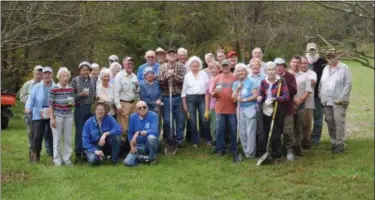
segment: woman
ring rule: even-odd
[[[73,79],[71,84],[74,90],[75,94],[75,104],[74,117],[76,134],[75,135],[75,148],[76,158],[75,162],[78,163],[83,161],[84,155],[82,144],[82,133],[83,127],[87,119],[91,117],[92,115],[90,108],[95,99],[96,92],[96,88],[95,84],[90,77],[91,70],[89,62],[84,61],[79,64],[79,71],[80,75],[79,75]]]
[[[101,100],[109,104],[111,109],[110,110],[109,114],[116,119],[116,114],[114,108],[114,85],[110,83],[111,72],[110,69],[106,68],[103,68],[100,72],[99,77],[101,81],[96,87],[96,98],[97,100]]]
[[[90,65],[92,71],[91,72],[90,77],[93,81],[95,84],[96,86],[99,82],[100,84],[100,79],[98,79],[99,74],[100,72],[100,68],[99,64],[95,63],[92,63],[91,66]]]
[[[208,123],[204,120],[205,102],[205,96],[208,86],[208,78],[206,73],[202,70],[202,62],[197,56],[193,56],[188,60],[187,65],[191,70],[185,75],[183,85],[181,96],[183,101],[183,107],[185,112],[187,113],[188,119],[190,119],[191,136],[191,140],[194,148],[199,148],[199,135],[197,127],[196,113],[198,110],[200,123],[203,124],[203,135],[205,136],[206,142],[207,147],[212,147],[211,140],[211,134],[207,131],[208,127]]]
[[[144,78],[145,79],[140,82],[140,100],[145,101],[150,111],[154,111],[158,114],[160,110],[160,107],[162,104],[161,100],[162,96],[161,90],[159,84],[155,79],[155,72],[153,68],[151,67],[147,67],[144,71]]]
[[[237,102],[237,120],[239,124],[239,130],[240,139],[244,153],[246,158],[250,159],[254,159],[256,154],[256,112],[258,92],[258,87],[255,82],[248,78],[248,72],[245,64],[239,62],[236,66],[234,71],[238,79],[238,80],[234,82],[232,90],[233,90],[232,98],[234,102]]]
[[[261,82],[264,78],[264,74],[261,73],[261,69],[262,61],[260,59],[256,58],[252,58],[249,63],[248,73],[249,78],[255,82],[258,88]]]
[[[103,101],[98,100],[92,106],[92,112],[96,114],[89,118],[86,122],[83,129],[83,146],[87,153],[87,158],[90,165],[100,165],[100,160],[104,159],[107,155],[111,155],[112,164],[114,165],[118,162],[120,150],[120,135],[122,131],[120,124],[110,115],[108,113],[110,110],[110,105]]]
[[[207,65],[207,68],[204,69],[207,74],[208,78],[210,79],[212,76],[212,71],[213,63],[215,60],[215,58],[213,54],[211,53],[207,53],[205,56],[205,61]]]
[[[53,161],[56,166],[60,166],[63,164],[70,166],[72,165],[70,158],[72,151],[72,136],[73,116],[72,109],[74,105],[74,89],[68,85],[71,75],[70,71],[65,67],[61,67],[57,73],[57,78],[59,82],[56,86],[52,88],[49,94],[49,99],[50,105],[49,112],[51,117],[50,122],[52,130],[53,138]],[[63,134],[64,138],[64,148],[62,157],[61,159],[60,146],[60,139]]]
[[[112,64],[111,62],[110,68],[109,68],[111,72],[111,74],[110,83],[114,85],[114,81],[117,74],[122,70],[122,66],[117,62],[113,62]]]
[[[267,77],[261,82],[259,90],[259,97],[256,99],[262,104],[260,105],[264,104],[263,109],[263,116],[264,138],[261,143],[262,147],[261,154],[265,153],[270,129],[272,129],[271,144],[271,157],[275,159],[273,163],[277,163],[282,154],[281,138],[281,134],[283,130],[284,120],[286,113],[287,106],[286,104],[289,100],[289,92],[285,80],[276,75],[276,64],[273,62],[266,62],[266,69]],[[273,129],[271,126],[273,110],[271,105],[274,107],[276,100],[278,103]],[[280,86],[280,95],[277,95],[277,91]]]
[[[214,61],[211,68],[212,76],[209,81],[209,87],[207,88],[206,97],[206,101],[205,106],[206,104],[205,115],[205,119],[210,122],[210,131],[212,139],[215,144],[216,141],[216,115],[215,108],[216,98],[215,98],[210,95],[213,91],[210,90],[211,86],[213,83],[213,79],[220,73],[221,67],[219,62],[215,61]]]
[[[55,85],[52,80],[53,73],[52,68],[48,67],[44,67],[42,70],[42,79],[43,81],[33,86],[25,106],[25,113],[27,114],[32,113],[32,125],[33,129],[32,144],[30,156],[30,160],[33,164],[40,161],[40,152],[42,147],[42,143],[44,132],[46,131],[49,142],[49,146],[52,147],[53,143],[52,133],[50,125],[49,104],[48,100],[49,92]]]

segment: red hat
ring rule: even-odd
[[[232,50],[232,52],[231,50],[228,54],[228,58],[232,57],[233,55],[237,56],[236,52]]]

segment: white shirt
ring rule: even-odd
[[[116,108],[121,108],[121,105],[120,100],[128,101],[132,101],[136,99],[138,94],[139,94],[140,87],[139,86],[135,86],[134,82],[138,82],[137,76],[133,73],[129,74],[127,74],[125,70],[123,70],[117,74],[115,78],[115,83],[114,100]]]
[[[315,84],[313,85],[311,85],[312,90],[309,97],[306,101],[305,104],[305,108],[308,109],[315,109],[314,92]],[[304,73],[307,74],[309,76],[310,80],[311,83],[311,80],[314,80],[316,84],[317,78],[317,74],[313,71],[309,69]]]
[[[311,82],[309,77],[306,73],[299,71],[298,73],[294,74],[294,72],[292,71],[290,71],[291,73],[295,75],[295,76],[297,87],[297,92],[293,99],[295,99],[299,98],[303,96],[305,92],[309,92],[311,97],[312,88],[311,87]]]
[[[209,81],[207,74],[204,70],[200,70],[196,78],[191,71],[186,74],[184,78],[183,86],[182,90],[181,97],[186,97],[186,95],[197,94],[205,94],[207,90]]]
[[[101,100],[108,102],[111,106],[111,109],[109,113],[110,115],[114,115],[115,114],[113,106],[114,104],[114,87],[113,85],[109,83],[107,88],[103,87],[102,84],[98,84],[96,88],[96,97],[97,97]]]

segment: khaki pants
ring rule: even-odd
[[[302,146],[311,146],[311,138],[312,128],[314,113],[314,109],[305,109],[304,122],[302,128]]]
[[[298,149],[299,148],[301,147],[302,131],[303,124],[304,122],[305,110],[304,108],[300,108],[296,110],[296,114],[294,116],[294,131],[295,145]]]
[[[340,105],[337,105],[333,106],[325,106],[323,107],[323,111],[325,115],[325,120],[327,123],[329,133],[331,140],[331,145],[335,145],[339,146],[340,145],[344,145],[345,135],[345,124],[346,116],[347,104],[346,106]]]
[[[121,104],[121,108],[122,112],[119,112],[117,116],[117,119],[123,130],[121,137],[122,140],[125,141],[127,136],[128,126],[130,115],[135,112],[135,101],[134,103],[120,102]]]
[[[283,135],[283,144],[287,151],[293,151],[294,148],[296,143],[295,139],[294,126],[294,116],[292,115],[288,116],[285,116],[284,120]]]

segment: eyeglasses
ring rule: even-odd
[[[147,107],[145,106],[141,106],[143,107],[138,107],[138,110],[142,110],[142,109],[146,110]]]
[[[155,57],[153,56],[147,56],[147,59],[153,59]]]

